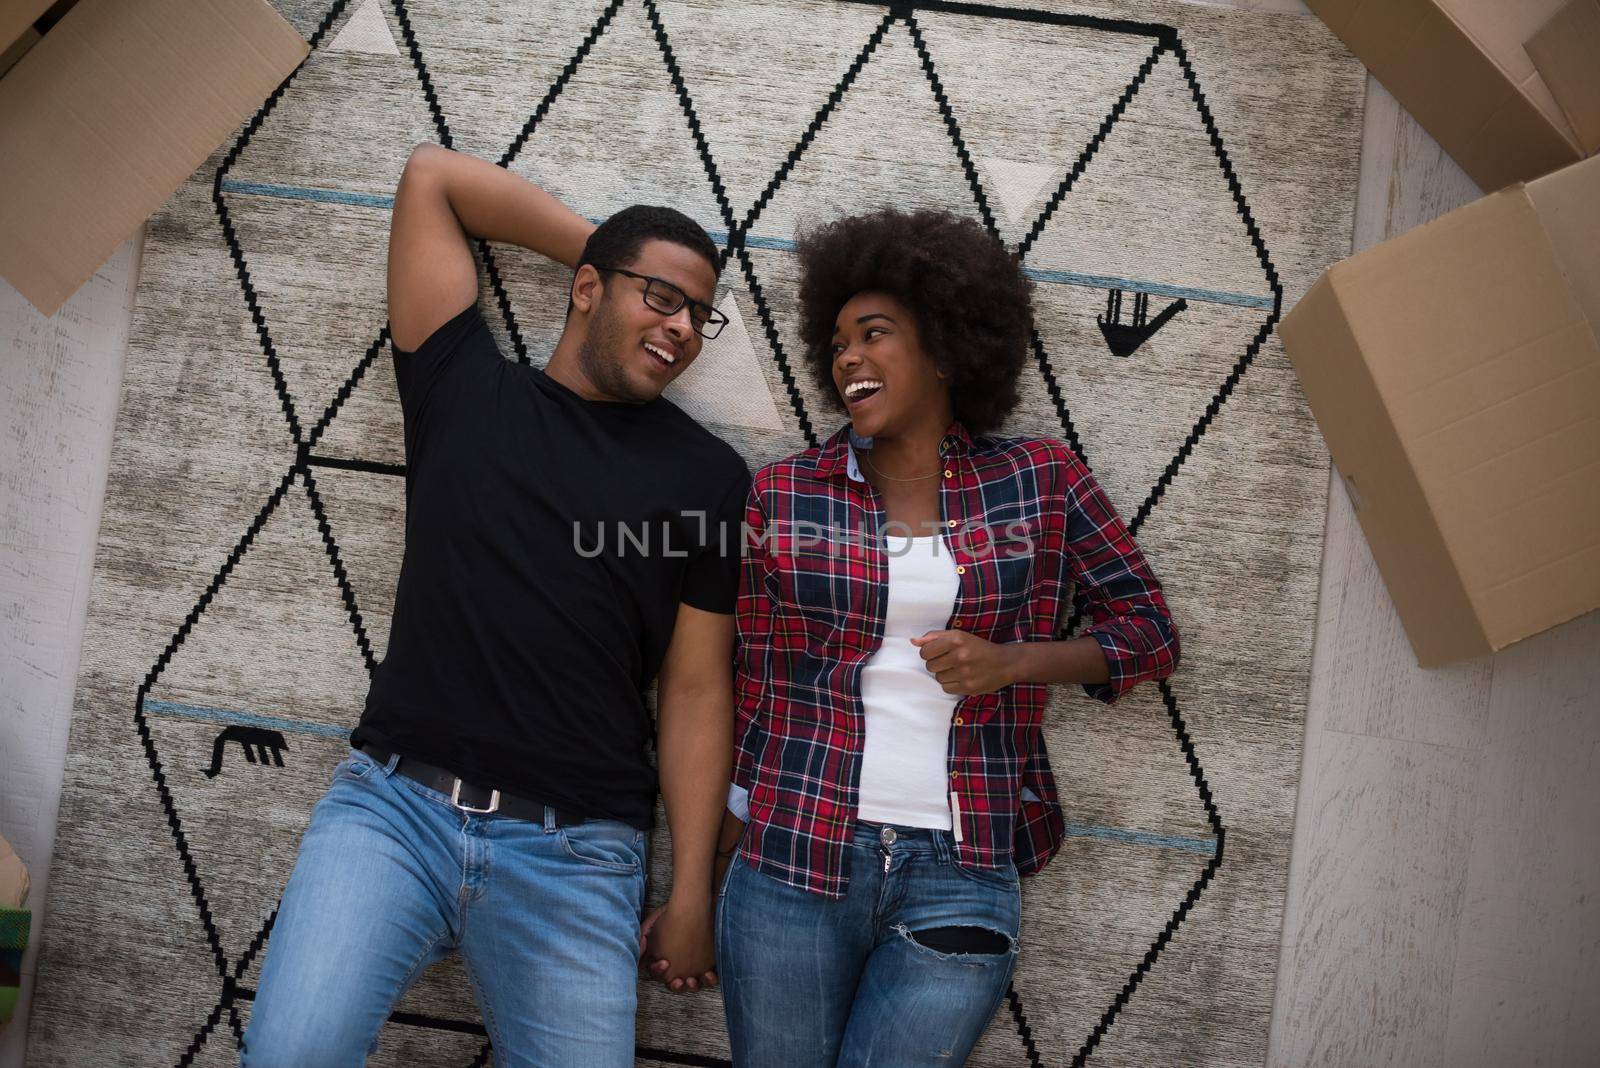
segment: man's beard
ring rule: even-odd
[[[612,307],[609,293],[603,293],[577,354],[579,364],[584,374],[597,389],[611,398],[625,402],[642,403],[655,399],[656,394],[639,392],[627,375],[624,332]]]

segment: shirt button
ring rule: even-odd
[[[964,724],[964,718],[958,715],[954,719],[955,725],[959,726]]]
[[[944,472],[944,477],[948,479],[954,477],[952,470],[946,469]]]
[[[966,569],[964,565],[958,565],[956,569],[958,575],[966,574]]]
[[[948,527],[953,529],[957,527],[957,520],[948,520]]]
[[[950,776],[951,780],[955,780],[959,778],[959,771],[951,771]]]

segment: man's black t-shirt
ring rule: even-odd
[[[647,753],[652,724],[642,696],[662,664],[680,602],[712,612],[732,613],[737,590],[740,522],[750,479],[744,460],[665,398],[641,404],[586,401],[542,371],[504,359],[475,305],[437,330],[414,353],[395,353],[407,458],[406,541],[387,653],[377,670],[352,745],[369,741],[452,771],[464,780],[574,811],[650,828],[657,784]]]

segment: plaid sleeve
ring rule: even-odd
[[[760,496],[758,480],[747,495],[744,516],[745,530],[740,537],[741,557],[739,586],[735,609],[736,628],[735,647],[735,748],[732,784],[746,791],[750,789],[760,749],[761,724],[760,718],[763,681],[768,670],[772,612],[772,606],[766,583],[765,516]]]
[[[1073,606],[1091,620],[1084,633],[1097,639],[1111,671],[1108,683],[1084,683],[1086,694],[1109,705],[1139,682],[1168,677],[1177,666],[1180,653],[1179,638],[1159,583],[1116,510],[1092,474],[1069,448],[1063,447],[1063,465],[1067,478],[1067,551],[1071,575],[1077,587]]]

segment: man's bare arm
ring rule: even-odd
[[[397,350],[414,352],[433,332],[478,299],[477,271],[470,244],[470,238],[520,245],[571,267],[575,265],[594,224],[578,215],[536,185],[490,162],[425,142],[412,151],[397,187],[391,224],[388,264],[388,300],[391,335]]]
[[[714,905],[713,864],[732,764],[733,722],[732,656],[735,617],[680,605],[672,638],[658,678],[657,767],[673,845],[673,887],[665,910],[652,929],[652,955],[667,959],[672,967],[663,980],[684,979],[690,990],[711,966],[711,918]]]

